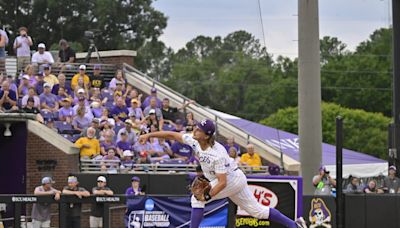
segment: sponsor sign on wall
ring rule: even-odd
[[[190,223],[191,206],[190,201],[190,197],[135,197],[137,198],[128,199],[127,204],[128,210],[125,216],[125,221],[126,227],[131,228],[167,227],[170,228],[188,228]],[[205,216],[201,224],[200,228],[222,228],[227,227],[228,215],[228,201],[225,199],[209,203],[205,209]]]
[[[255,200],[263,207],[268,207],[277,209],[290,218],[294,219],[302,215],[302,182],[300,177],[272,177],[248,176],[248,183]],[[260,219],[254,218],[241,208],[237,208],[236,227],[240,228],[261,227],[283,228],[283,226],[271,222],[267,219]]]

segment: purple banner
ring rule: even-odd
[[[287,132],[243,119],[238,118],[236,119],[227,119],[229,122],[250,134],[262,140],[279,151],[282,151],[286,155],[298,161],[299,161],[299,139],[298,135]],[[357,152],[351,150],[343,149],[343,161],[344,165],[353,164],[385,163],[385,161],[363,153]],[[336,151],[335,146],[326,143],[322,143],[323,159],[323,165],[336,165]]]

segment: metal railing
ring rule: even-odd
[[[67,80],[70,80],[79,70],[79,65],[84,64],[86,67],[86,74],[92,75],[94,68],[94,66],[98,63],[63,63],[61,64],[55,63],[51,65],[51,70],[52,74],[58,75],[58,74],[62,73],[66,75]],[[17,69],[17,58],[14,56],[7,56],[6,58],[5,67],[7,75],[14,75],[18,76],[21,72],[20,73],[21,69]],[[114,76],[117,68],[116,64],[107,64],[101,63],[101,74],[106,82],[110,81]],[[34,73],[37,74],[43,70],[41,66],[36,64],[32,64],[34,67]]]
[[[121,166],[120,161],[116,160],[106,160],[108,161],[85,159],[80,159],[80,169],[82,173],[120,173],[184,173],[195,172],[197,165],[193,164],[175,163],[163,163],[158,162],[147,164],[133,164],[133,166],[128,168]],[[265,175],[268,171],[268,166],[238,166],[245,174],[254,174],[261,173]]]
[[[281,164],[281,153],[279,148],[272,147],[263,140],[246,132],[224,119],[220,117],[209,109],[196,103],[186,108],[186,109],[194,113],[196,119],[203,119],[207,118],[215,121],[216,125],[216,133],[225,137],[235,137],[235,141],[242,146],[244,146],[250,143],[254,144],[259,155],[267,160],[276,164]],[[190,99],[166,86],[141,72],[128,64],[124,64],[123,67],[127,80],[130,84],[134,85],[143,91],[150,91],[151,88],[157,88],[160,98],[169,98],[171,104],[176,106],[181,105],[190,100]],[[299,162],[283,154],[283,160],[286,170],[293,171],[298,171],[299,166]]]

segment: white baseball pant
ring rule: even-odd
[[[260,219],[268,219],[270,211],[269,212],[269,207],[264,207],[259,204],[251,192],[247,184],[247,178],[241,170],[237,169],[238,170],[234,171],[227,176],[227,186],[210,200],[206,202],[197,200],[192,194],[191,201],[192,208],[204,208],[206,203],[208,203],[213,200],[222,199],[228,197],[238,206],[239,206],[243,209],[248,213],[254,217]],[[218,182],[217,178],[209,183],[214,187]]]

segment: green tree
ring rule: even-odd
[[[199,36],[186,44],[185,48],[180,49],[173,57],[171,77],[163,81],[176,90],[197,101],[212,108],[249,119],[256,120],[263,118],[279,109],[288,105],[295,105],[297,101],[297,75],[292,68],[298,63],[283,57],[279,57],[276,65],[266,50],[254,36],[244,31],[237,31],[222,38],[218,36],[213,38],[203,36]]]
[[[326,58],[326,63],[322,65],[321,72],[323,101],[332,102],[351,108],[358,108],[373,112],[381,112],[388,116],[391,116],[391,93],[392,83],[391,60],[391,45],[392,29],[381,28],[377,30],[365,41],[358,45],[355,52],[340,52],[334,55],[328,54],[331,58]]]
[[[85,1],[73,0],[65,0],[61,1],[53,0],[36,0],[32,1],[0,1],[0,10],[2,11],[0,19],[8,29],[7,30],[10,34],[12,40],[16,35],[18,27],[22,26],[26,26],[35,43],[44,42],[50,47],[52,44],[57,43],[62,38],[75,42],[81,43],[86,51],[88,47],[88,42],[84,37],[84,30],[90,30],[97,31],[96,44],[100,50],[120,49],[124,48],[136,50],[140,48],[148,41],[157,39],[162,33],[167,24],[167,19],[164,14],[154,9],[152,5],[153,0],[135,0],[137,1],[125,0],[118,1],[110,0],[89,0]],[[10,44],[9,48],[11,52]]]
[[[323,141],[330,144],[335,144],[335,119],[338,115],[344,117],[344,147],[350,149],[363,152],[383,159],[387,159],[387,127],[392,120],[379,113],[373,113],[362,110],[345,108],[333,103],[322,103],[322,129]],[[260,123],[269,126],[297,134],[298,132],[298,107],[290,107],[288,108],[282,109],[267,118],[260,121]]]
[[[169,78],[171,71],[171,60],[173,57],[173,51],[171,48],[164,46],[166,45],[162,42],[154,39],[148,42],[147,42],[141,47],[137,51],[139,58],[135,58],[135,64],[138,69],[145,73],[149,76],[159,81],[162,79]]]

